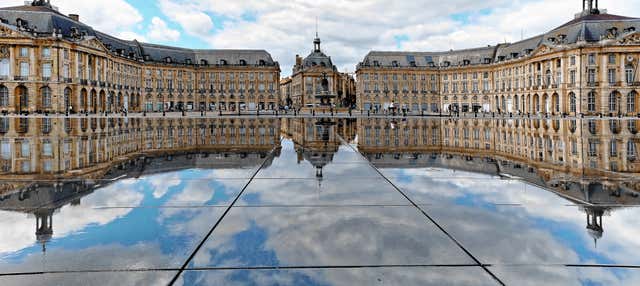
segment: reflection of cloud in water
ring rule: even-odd
[[[134,186],[123,187],[117,183],[100,189],[85,197],[81,198],[81,204],[77,205],[66,205],[56,211],[53,218],[54,230],[53,238],[62,238],[83,230],[89,225],[105,225],[119,218],[126,216],[132,210],[128,208],[96,209],[93,206],[116,205],[138,206],[142,200],[143,196]],[[4,231],[0,232],[0,253],[8,253],[20,250],[30,246],[37,242],[34,234],[36,219],[34,215],[17,212],[0,212],[0,213],[0,224],[3,229],[12,231]]]
[[[195,266],[249,266],[277,264],[281,266],[322,265],[418,264],[473,263],[470,259],[421,214],[414,207],[352,207],[348,208],[244,208],[232,211],[217,228],[203,248],[195,258]],[[246,253],[260,254],[247,257]],[[246,242],[252,243],[252,248],[247,247]]]
[[[571,202],[553,193],[520,181],[512,181],[490,180],[491,176],[457,171],[428,169],[388,169],[384,171],[392,176],[392,180],[410,196],[415,200],[433,204],[423,207],[443,223],[448,230],[456,230],[455,235],[466,245],[474,245],[478,250],[495,260],[486,262],[493,262],[501,257],[518,262],[539,262],[546,261],[580,263],[604,262],[609,263],[640,263],[640,257],[629,255],[629,250],[640,248],[640,221],[636,220],[640,212],[640,208],[613,209],[610,215],[603,218],[604,222],[605,234],[595,249],[593,240],[588,234],[586,228],[586,213],[577,206],[568,206]],[[497,207],[492,203],[519,203],[518,207]],[[490,245],[498,247],[492,251]]]
[[[250,270],[230,271],[186,271],[181,278],[185,285],[222,285],[229,286],[252,285],[307,285],[311,286],[328,285],[348,285],[359,286],[382,285],[407,285],[440,286],[455,285],[460,286],[497,285],[480,267],[466,267],[452,268],[440,267],[434,268],[422,267],[408,268],[371,268],[349,269],[311,269],[289,270]]]
[[[149,271],[147,272],[114,272],[80,273],[67,273],[18,276],[8,276],[0,277],[0,284],[6,286],[18,286],[55,285],[79,285],[88,286],[92,285],[101,286],[143,285],[167,285],[176,273],[169,271]]]
[[[490,271],[497,275],[500,279],[508,285],[534,286],[543,285],[560,285],[573,286],[596,285],[618,286],[635,285],[640,285],[640,270],[636,269],[610,268],[578,268],[555,266],[520,266],[516,267],[498,266],[490,267]]]

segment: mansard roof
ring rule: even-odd
[[[239,66],[243,65],[278,66],[267,51],[261,50],[229,50],[221,49],[217,50],[189,49],[144,43],[140,43],[136,40],[130,41],[121,39],[95,30],[90,26],[74,20],[67,16],[48,6],[39,6],[26,5],[13,7],[0,8],[0,20],[3,24],[11,26],[18,30],[28,33],[37,37],[52,37],[55,33],[65,40],[76,41],[89,37],[95,37],[113,54],[140,61],[185,64],[228,65]]]
[[[640,19],[622,16],[606,14],[589,14],[578,16],[574,19],[546,33],[513,43],[500,44],[483,48],[460,50],[453,50],[446,52],[393,52],[373,51],[366,55],[364,59],[358,66],[363,67],[382,66],[391,67],[443,67],[488,64],[515,59],[531,55],[535,50],[544,45],[549,46],[559,46],[580,43],[595,43],[605,39],[619,39],[640,29]]]

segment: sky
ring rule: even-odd
[[[353,72],[357,64],[371,50],[437,51],[478,47],[516,41],[545,32],[573,19],[574,15],[581,10],[581,0],[397,0],[286,0],[120,0],[98,1],[76,0],[51,0],[52,4],[65,14],[75,13],[80,15],[81,20],[98,30],[129,40],[191,48],[214,49],[265,49],[281,64],[283,77],[289,75],[297,53],[304,56],[311,53],[317,18],[319,34],[323,42],[323,51],[330,56],[341,71]],[[600,0],[600,9],[607,9],[610,14],[640,17],[640,0]],[[25,0],[2,0],[1,6],[21,5]]]

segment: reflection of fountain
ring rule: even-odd
[[[329,82],[326,71],[322,73],[321,86],[322,89],[315,97],[320,100],[320,107],[331,107],[331,100],[337,97],[338,96],[330,94],[329,86]]]

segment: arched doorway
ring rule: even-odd
[[[560,102],[559,95],[556,93],[555,92],[552,96],[552,100],[553,108],[554,112],[559,113],[560,113],[561,109],[560,106]]]
[[[49,109],[52,107],[52,103],[51,90],[48,86],[45,86],[40,89],[41,104],[40,108],[43,109]]]
[[[87,90],[83,88],[81,91],[80,96],[80,102],[79,106],[80,112],[86,111],[88,108],[87,103],[88,99]]]
[[[93,113],[96,113],[97,111],[97,94],[96,90],[92,90],[91,92],[90,99],[90,107]]]
[[[105,111],[107,97],[106,99],[106,92],[103,90],[101,90],[99,94],[98,106],[99,110],[101,113]]]
[[[17,109],[19,113],[30,110],[29,109],[29,104],[28,89],[24,86],[17,86],[15,90],[15,100],[18,104],[18,108]]]
[[[64,91],[63,98],[64,107],[64,111],[67,112],[72,110],[71,99],[72,90],[71,89],[67,87]]]

